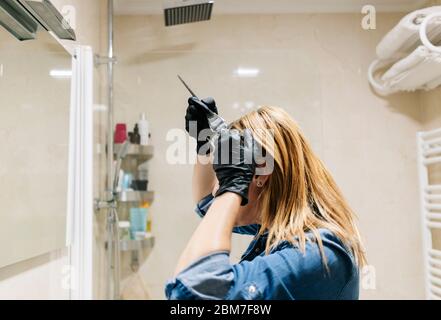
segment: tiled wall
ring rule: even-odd
[[[424,126],[424,130],[430,130],[435,129],[441,127],[441,106],[440,102],[441,96],[441,87],[431,91],[425,92],[421,92],[420,96],[422,108],[422,117]]]
[[[170,143],[165,139],[170,129],[184,127],[184,115],[188,94],[176,78],[176,74],[181,74],[200,96],[212,95],[216,98],[222,115],[228,120],[233,120],[249,109],[262,104],[278,105],[285,108],[298,121],[317,152],[329,167],[359,217],[359,225],[366,244],[369,261],[376,269],[376,290],[362,290],[362,298],[423,298],[423,287],[416,162],[415,132],[422,128],[418,94],[399,94],[389,98],[381,98],[372,93],[366,79],[367,67],[374,57],[375,47],[381,38],[400,18],[402,14],[378,14],[377,29],[366,31],[360,28],[361,14],[295,14],[291,15],[216,16],[208,22],[168,28],[163,28],[163,16],[119,16],[116,21],[116,53],[119,59],[116,71],[116,95],[115,120],[133,125],[141,112],[146,112],[151,126],[152,138],[156,153],[150,164],[150,186],[157,194],[151,210],[157,246],[140,271],[140,277],[154,298],[163,298],[163,284],[171,274],[179,255],[197,224],[191,199],[191,165],[174,165],[167,163],[166,152]],[[239,67],[260,69],[260,76],[253,78],[239,78],[232,73]],[[233,257],[237,258],[250,239],[236,237]]]

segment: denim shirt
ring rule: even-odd
[[[288,242],[282,242],[266,256],[265,251],[267,233],[255,238],[251,243],[238,264],[230,264],[228,252],[215,252],[200,258],[178,274],[176,278],[169,280],[166,285],[165,290],[167,299],[186,300],[198,300],[202,299],[219,300],[286,300],[309,299],[358,299],[359,293],[359,276],[358,269],[351,254],[339,239],[326,229],[320,229],[326,260],[327,270],[324,264],[317,244],[312,241],[306,241],[305,254]],[[196,208],[198,214],[204,217],[214,198],[210,195],[200,201]],[[243,227],[235,227],[234,233],[257,235],[260,225],[250,225]]]

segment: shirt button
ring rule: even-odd
[[[255,293],[256,291],[256,287],[254,285],[250,285],[248,289],[249,293]]]

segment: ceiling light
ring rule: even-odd
[[[54,69],[50,71],[50,76],[54,78],[58,78],[62,79],[71,78],[72,76],[72,70],[66,69],[67,70],[58,69]]]
[[[234,72],[235,75],[239,77],[256,77],[259,75],[260,71],[259,69],[255,68],[246,68],[238,67]]]

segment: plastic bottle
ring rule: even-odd
[[[140,144],[141,137],[140,137],[138,125],[139,124],[135,124],[134,130],[133,133],[129,134],[130,138],[130,142],[133,144]]]
[[[130,240],[130,222],[128,221],[119,221],[119,224],[118,224],[120,231],[120,240]]]
[[[143,145],[148,145],[149,143],[149,124],[147,120],[146,119],[145,113],[142,113],[139,122],[138,120],[138,125],[140,137],[140,144]]]
[[[114,142],[115,144],[119,144],[124,143],[127,139],[127,128],[125,123],[119,123],[115,125],[117,126],[116,127],[114,135]]]
[[[148,214],[147,219],[146,227],[146,231],[148,234],[152,232],[152,221],[151,214]],[[149,209],[148,208],[150,207],[150,203],[146,202],[143,202],[141,206],[141,208]]]

